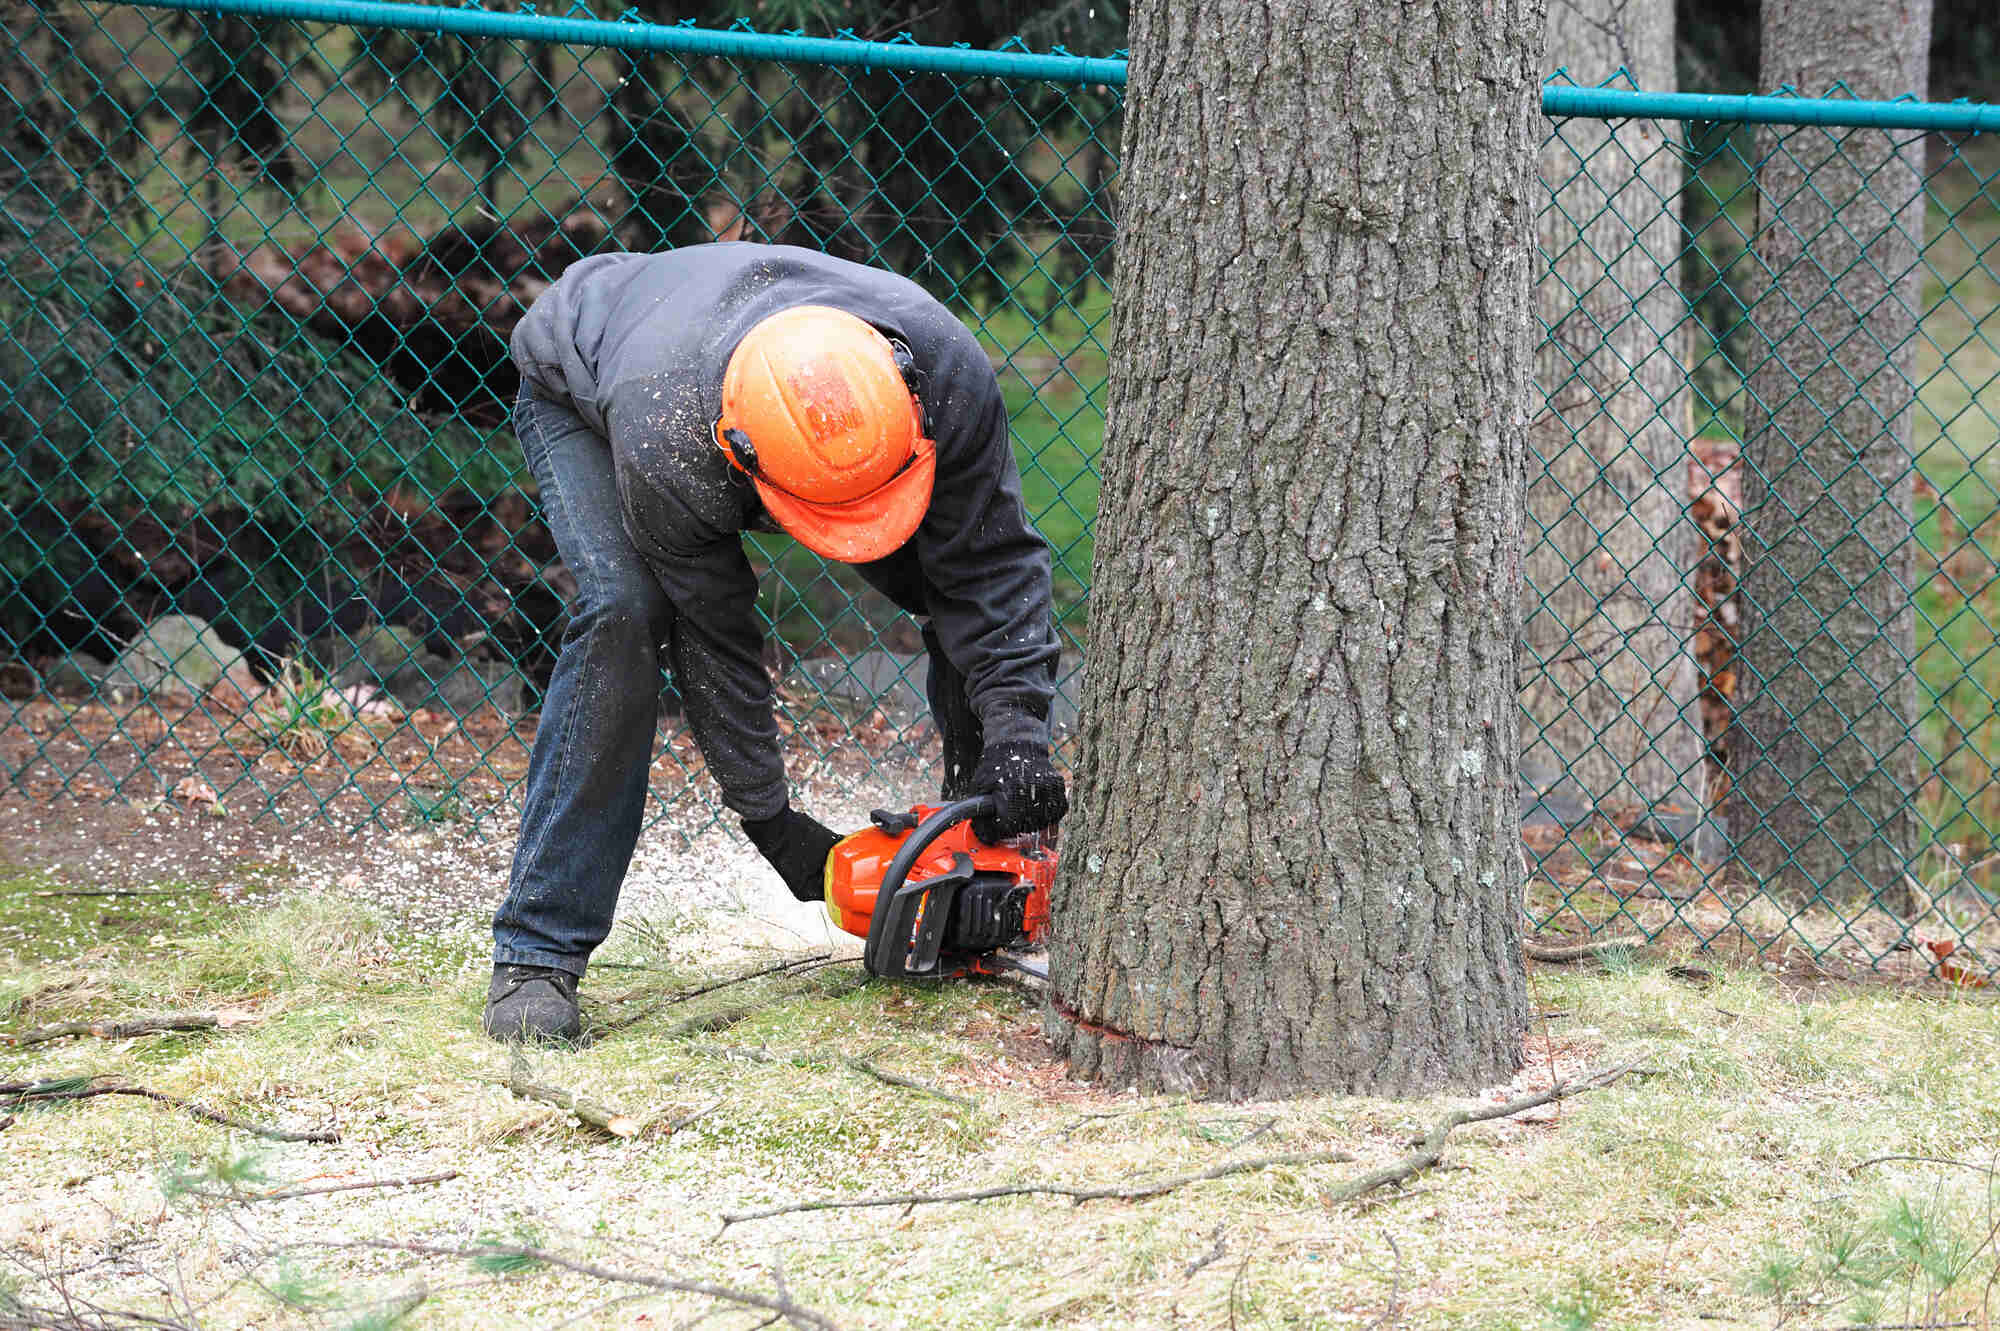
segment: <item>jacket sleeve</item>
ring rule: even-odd
[[[1051,560],[1047,544],[1026,518],[1004,399],[983,355],[946,388],[934,416],[938,461],[932,502],[914,540],[930,593],[930,613],[942,647],[966,680],[970,703],[981,720],[985,742],[1030,741],[1046,745],[1058,652],[1052,615]]]
[[[782,811],[788,800],[783,760],[773,708],[773,687],[762,660],[764,636],[756,611],[757,583],[739,538],[727,538],[690,554],[640,546],[674,610],[666,645],[669,663],[693,734],[729,808],[747,819],[762,820]]]

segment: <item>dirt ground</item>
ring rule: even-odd
[[[276,689],[227,680],[198,699],[172,692],[100,700],[38,695],[0,707],[0,761],[9,779],[0,790],[0,860],[81,886],[114,887],[171,881],[194,885],[242,882],[246,869],[285,879],[295,890],[329,891],[378,906],[420,929],[455,927],[467,917],[489,917],[504,891],[536,721],[483,710],[462,719],[438,712],[374,711],[334,698],[324,711],[294,705]],[[670,901],[677,911],[762,896],[776,880],[732,828],[689,734],[670,717],[661,726],[645,833],[628,884],[627,905],[644,910]],[[878,714],[846,718],[801,710],[804,720],[782,720],[795,801],[832,826],[861,826],[869,810],[935,796],[921,729],[899,727]]]

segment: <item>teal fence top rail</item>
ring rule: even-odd
[[[887,42],[662,25],[631,20],[490,11],[473,5],[411,4],[380,0],[146,0],[148,7],[272,19],[334,23],[474,37],[520,39],[576,45],[833,66],[1123,87],[1128,79],[1125,59],[922,45],[908,40]],[[1542,112],[1553,118],[1635,118],[1961,132],[2000,132],[2000,105],[1776,96],[1644,92],[1627,88],[1570,86],[1551,82],[1542,88]]]
[[[1647,92],[1624,88],[1574,86],[1550,83],[1542,88],[1542,110],[1551,118],[1625,119],[1629,118],[1977,133],[2000,131],[2000,105],[1963,102],[1943,103],[1755,95],[1728,95]]]
[[[889,42],[653,24],[635,20],[496,12],[475,7],[394,3],[383,0],[148,0],[148,7],[279,20],[321,22],[483,38],[499,38],[699,56],[1049,82],[1070,85],[1124,85],[1127,63],[1122,59],[922,45],[907,41]]]

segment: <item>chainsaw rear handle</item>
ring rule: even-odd
[[[891,858],[879,886],[864,949],[864,967],[872,975],[893,977],[934,973],[948,912],[942,908],[920,913],[926,893],[950,880],[970,880],[971,864],[965,856],[958,857],[963,863],[945,874],[911,886],[906,878],[921,856],[939,836],[959,823],[996,813],[996,803],[992,795],[981,795],[944,805],[916,826]]]

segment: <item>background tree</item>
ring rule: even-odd
[[[1760,6],[1736,0],[1676,0],[1680,86],[1689,91],[1735,93],[1751,90],[1768,91],[1760,81]],[[2000,9],[1989,0],[1934,0],[1928,61],[1929,96],[1937,100],[2000,101]]]
[[[436,168],[462,171],[473,181],[474,197],[491,214],[500,214],[499,188],[503,171],[518,158],[536,122],[551,105],[555,45],[468,38],[444,34],[419,34],[391,29],[359,30],[368,57],[355,62],[350,78],[355,85],[378,95],[393,87],[417,115],[424,136],[434,136],[443,153]],[[489,7],[505,12],[512,8],[504,0]]]
[[[186,44],[181,67],[194,75],[194,87],[184,104],[149,102],[153,111],[176,113],[179,126],[199,147],[211,166],[204,179],[203,204],[207,229],[204,245],[213,244],[223,232],[223,218],[234,205],[235,188],[225,172],[233,168],[244,185],[273,185],[288,195],[297,187],[300,166],[292,154],[290,130],[271,105],[287,91],[293,71],[310,55],[303,26],[294,22],[177,10],[163,20],[168,33]]]
[[[1385,7],[1368,0],[1275,0],[1253,7],[1161,2],[1135,8],[1106,452],[1081,735],[1084,758],[1054,901],[1050,1030],[1077,1075],[1240,1097],[1332,1090],[1399,1094],[1502,1079],[1519,1064],[1523,1017],[1515,711],[1525,418],[1531,390],[1532,173],[1544,13],[1540,0],[1439,0]]]
[[[1532,427],[1523,675],[1523,770],[1539,780],[1558,778],[1588,805],[1705,809],[1704,750],[1694,661],[1689,649],[1692,529],[1685,512],[1688,407],[1685,308],[1676,280],[1681,238],[1671,201],[1680,192],[1683,160],[1664,143],[1658,122],[1571,119],[1555,123],[1540,149],[1539,170],[1551,203],[1541,211],[1539,237],[1548,266],[1537,282],[1537,311],[1546,331],[1537,351],[1537,381],[1545,399]],[[1621,68],[1648,91],[1674,90],[1674,16],[1671,0],[1550,0],[1545,63],[1583,84],[1608,80]]]
[[[1918,765],[1912,588],[1911,430],[1924,220],[1923,135],[1879,131],[1802,129],[1758,134],[1758,224],[1753,249],[1766,285],[1750,311],[1758,341],[1744,437],[1744,569],[1739,588],[1745,609],[1729,818],[1742,866],[1772,889],[1793,897],[1909,904],[1904,874],[1915,848]],[[1932,0],[1763,0],[1762,84],[1818,96],[1838,81],[1863,99],[1925,94]]]

